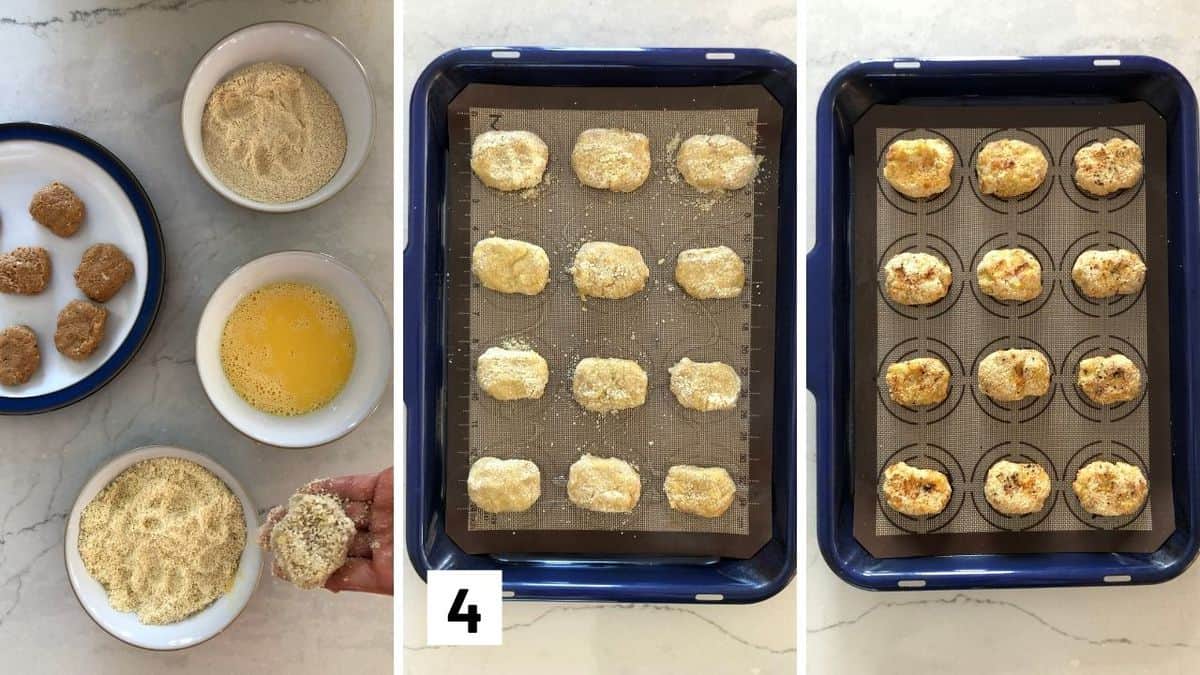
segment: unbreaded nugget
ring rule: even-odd
[[[15,325],[0,331],[0,384],[7,386],[17,386],[29,381],[40,365],[40,353],[36,335],[29,327],[22,325]]]
[[[52,270],[50,257],[46,249],[39,247],[19,247],[10,252],[0,255],[0,293],[31,295],[39,293],[45,289],[49,282]]]
[[[70,237],[78,231],[86,215],[85,205],[72,189],[61,183],[56,181],[38,190],[33,196],[28,211],[35,221],[49,229],[60,237]]]
[[[87,297],[96,302],[106,302],[114,296],[132,276],[134,269],[132,263],[117,246],[105,243],[91,245],[84,253],[81,261],[74,274],[76,285]]]
[[[90,356],[99,346],[104,336],[108,311],[104,308],[86,301],[72,300],[59,312],[54,340],[57,350],[65,356],[73,360],[80,361]]]

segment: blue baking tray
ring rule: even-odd
[[[817,110],[816,244],[808,255],[808,386],[817,402],[817,537],[823,557],[836,574],[851,584],[869,589],[945,589],[1159,583],[1179,575],[1194,559],[1200,546],[1196,529],[1200,519],[1200,457],[1197,446],[1197,357],[1196,336],[1200,336],[1200,284],[1188,277],[1200,262],[1200,234],[1197,230],[1197,115],[1194,91],[1180,72],[1161,60],[1144,56],[1076,56],[975,60],[902,58],[854,63],[834,76],[822,93]],[[1168,236],[1173,487],[1176,531],[1153,553],[1068,553],[1012,555],[959,555],[886,559],[873,558],[853,537],[852,429],[850,422],[852,355],[850,234],[852,194],[853,124],[875,104],[938,105],[1058,105],[1118,103],[1144,101],[1156,109],[1168,126]]]
[[[415,84],[410,109],[408,242],[404,254],[404,398],[407,409],[406,452],[406,541],[409,558],[423,579],[428,570],[502,570],[505,596],[521,599],[634,602],[711,602],[744,603],[760,601],[781,590],[793,576],[796,563],[796,287],[795,225],[796,67],[786,57],[765,50],[647,48],[610,50],[497,47],[448,51],[430,64]],[[712,86],[761,83],[784,106],[780,175],[776,357],[772,539],[749,560],[710,557],[555,555],[469,555],[459,548],[446,533],[443,465],[445,413],[444,344],[444,234],[448,135],[446,121],[447,104],[466,86],[473,83],[544,86]]]

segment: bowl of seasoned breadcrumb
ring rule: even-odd
[[[206,455],[176,447],[151,445],[121,454],[97,470],[81,490],[67,521],[64,551],[68,580],[82,608],[96,624],[118,640],[149,650],[173,651],[200,644],[220,633],[241,614],[257,586],[262,564],[262,552],[252,539],[258,527],[257,513],[245,490],[233,475]]]
[[[311,208],[329,199],[350,183],[364,165],[373,140],[375,117],[373,92],[364,66],[340,40],[316,28],[294,22],[269,22],[247,26],[221,39],[198,62],[184,90],[181,109],[181,125],[185,147],[197,171],[215,191],[236,204],[263,212],[292,212]]]

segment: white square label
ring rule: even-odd
[[[500,645],[502,641],[502,579],[500,571],[436,571],[430,570],[427,579],[427,645]]]

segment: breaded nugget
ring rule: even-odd
[[[549,372],[546,360],[535,351],[491,347],[479,356],[476,371],[477,380],[481,388],[490,396],[498,400],[505,401],[524,399],[540,399],[543,395],[548,379]]]
[[[1137,512],[1144,503],[1148,494],[1148,483],[1140,468],[1120,461],[1114,463],[1102,460],[1092,462],[1081,468],[1071,486],[1084,510],[1097,516],[1126,516]]]
[[[889,365],[886,372],[886,381],[891,399],[902,406],[913,408],[938,404],[945,400],[949,392],[950,372],[944,363],[938,358],[926,357],[919,357]]]
[[[77,287],[90,299],[97,302],[106,302],[114,296],[132,276],[134,269],[132,264],[122,251],[113,244],[101,243],[90,246],[84,253],[74,275]]]
[[[58,315],[57,328],[54,338],[57,350],[65,356],[73,360],[84,360],[94,352],[100,344],[104,336],[107,316],[107,310],[101,306],[80,300],[71,300]]]
[[[549,279],[549,260],[545,250],[540,246],[519,240],[490,237],[477,242],[472,252],[472,270],[484,287],[498,292],[536,295],[544,289]]]
[[[713,135],[694,135],[682,142],[676,155],[676,167],[687,183],[701,192],[707,193],[716,191],[741,189],[752,181],[757,171],[758,162],[751,149],[741,141],[726,135],[717,134]]]
[[[523,512],[532,507],[540,497],[540,471],[537,465],[530,461],[522,459],[500,459],[493,457],[481,457],[471,465],[467,481],[469,499],[477,508],[490,513]]]
[[[354,521],[345,513],[342,502],[336,497],[325,494],[301,493],[292,494],[285,507],[276,507],[271,513],[284,512],[267,533],[260,530],[259,539],[261,545],[265,534],[267,547],[273,554],[272,572],[276,577],[290,582],[299,588],[307,590],[323,587],[331,575],[346,563],[356,529]],[[268,522],[273,519],[269,513]]]
[[[669,368],[670,378],[670,388],[680,405],[693,410],[704,411],[729,410],[735,407],[741,388],[741,379],[732,367],[722,362],[694,362],[685,357]]]
[[[50,257],[46,249],[39,247],[19,247],[10,252],[0,255],[0,293],[31,295],[39,293],[45,289],[49,282],[52,270]]]
[[[516,191],[535,187],[541,183],[548,161],[548,147],[540,137],[529,131],[499,131],[489,130],[476,137],[472,145],[470,167],[486,186],[503,191]]]
[[[592,412],[609,413],[639,407],[645,403],[648,381],[647,374],[637,362],[625,359],[588,357],[581,360],[574,369],[572,380],[572,391],[575,399],[581,407]]]
[[[631,192],[640,187],[649,176],[651,164],[649,138],[643,134],[622,129],[593,128],[583,131],[577,139],[571,155],[571,164],[580,182],[589,187],[620,192]]]
[[[885,468],[882,490],[890,507],[903,514],[914,517],[936,515],[944,510],[952,495],[952,488],[946,475],[940,471],[916,468],[902,461]]]
[[[1125,138],[1115,137],[1105,142],[1096,142],[1083,147],[1074,156],[1074,179],[1077,186],[1085,192],[1097,197],[1104,197],[1136,185],[1143,175],[1143,164],[1142,151],[1136,142]]]
[[[885,265],[885,291],[888,297],[900,304],[912,306],[930,304],[939,300],[947,294],[952,281],[952,275],[949,266],[937,257],[927,253],[917,252],[904,252],[892,257]]]
[[[649,270],[637,248],[606,242],[586,242],[578,250],[569,269],[577,290],[582,297],[594,297],[608,299],[623,299],[643,290],[649,275]]]
[[[981,391],[994,400],[1002,402],[1018,401],[1026,397],[1046,395],[1050,387],[1050,371],[1048,359],[1040,352],[1034,349],[1008,349],[994,352],[982,359],[978,367],[978,383]]]
[[[1138,367],[1128,358],[1120,353],[1107,356],[1097,356],[1081,360],[1078,365],[1077,381],[1080,389],[1097,405],[1110,405],[1135,399],[1141,393],[1141,373]]]
[[[703,467],[688,465],[677,465],[669,467],[663,487],[671,509],[707,518],[715,518],[724,514],[732,503],[736,493],[736,487],[727,470],[722,467]]]
[[[1043,507],[1051,489],[1050,477],[1044,468],[1035,463],[1017,463],[1006,460],[1000,460],[991,466],[987,472],[984,489],[985,496],[989,504],[999,512],[1008,515],[1023,515],[1040,511]]]
[[[1003,139],[987,143],[978,154],[976,168],[981,191],[985,194],[991,194],[1001,198],[1011,198],[1025,195],[1038,188],[1044,182],[1048,168],[1048,160],[1038,147],[1023,141],[1012,139]]]
[[[945,140],[928,138],[897,140],[889,146],[885,156],[884,177],[892,187],[905,196],[915,199],[922,199],[938,195],[950,187],[955,157],[952,147]]]
[[[29,327],[22,325],[15,325],[0,331],[0,384],[7,386],[17,386],[29,381],[40,365],[40,350],[38,346],[36,334]]]
[[[28,211],[35,221],[49,229],[60,237],[70,237],[78,231],[86,215],[85,205],[72,189],[57,181],[40,189],[32,196]]]
[[[571,502],[580,507],[591,511],[615,513],[627,513],[632,511],[640,499],[641,481],[637,470],[626,461],[616,458],[601,458],[586,453],[570,466],[568,476],[567,493]]]
[[[1037,258],[1023,248],[1005,248],[988,251],[983,257],[977,267],[977,276],[979,285],[982,292],[998,300],[1005,301],[1013,300],[1023,302],[1032,300],[1042,293],[1041,266]]]
[[[1134,252],[1123,249],[1112,250],[1089,250],[1082,253],[1076,260],[1072,269],[1072,278],[1079,289],[1086,296],[1097,299],[1107,298],[1116,295],[1131,295],[1140,291],[1144,283],[1147,268],[1141,258]]]
[[[675,281],[691,296],[698,299],[723,299],[737,297],[741,292],[745,282],[745,264],[735,252],[726,246],[683,250],[678,256],[675,269]]]

